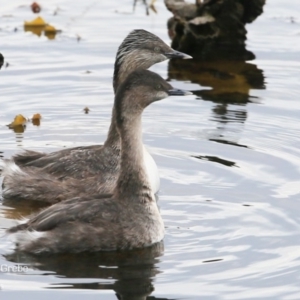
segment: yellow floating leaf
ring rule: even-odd
[[[25,21],[24,24],[25,27],[38,26],[45,26],[48,24],[40,17],[38,17],[32,21]]]
[[[11,129],[16,133],[24,133],[25,129],[26,129],[26,125],[25,124],[23,125],[18,125],[11,128],[9,129]]]
[[[61,32],[61,30],[57,30],[54,26],[50,25],[48,25],[44,28],[44,32],[45,36],[46,36],[50,39],[54,39],[56,35],[56,34]]]
[[[25,32],[29,31],[39,36],[41,36],[42,32],[44,32],[45,36],[49,38],[47,39],[54,39],[56,34],[61,32],[61,30],[57,30],[54,26],[48,24],[40,17],[38,17],[32,21],[29,22],[25,21],[24,24],[24,30]]]
[[[27,122],[27,119],[21,114],[17,115],[14,119],[14,121],[10,124],[17,125],[21,125]]]
[[[54,26],[48,25],[44,28],[45,33],[48,33],[46,32],[51,33],[57,32],[56,28]]]
[[[43,26],[24,26],[24,31],[26,32],[30,32],[38,36],[41,36],[44,28],[44,24]]]
[[[15,117],[13,122],[8,125],[7,126],[11,129],[15,128],[13,127],[21,126],[26,125],[24,124],[28,121],[27,120],[23,115],[20,114]]]

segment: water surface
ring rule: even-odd
[[[78,299],[85,297],[106,299],[128,299],[300,299],[300,237],[300,211],[299,207],[300,181],[299,91],[300,81],[300,14],[296,1],[272,0],[267,3],[264,14],[248,27],[248,50],[256,54],[256,59],[248,62],[204,62],[196,64],[191,61],[164,62],[150,68],[172,82],[174,86],[195,91],[195,95],[182,98],[170,98],[152,105],[145,111],[143,119],[144,140],[159,166],[161,177],[159,204],[166,228],[164,243],[158,247],[120,254],[67,255],[39,258],[21,255],[6,255],[6,244],[1,245],[0,265],[14,266],[21,263],[28,267],[26,272],[12,273],[0,272],[1,293],[8,299],[19,299],[23,292],[33,299],[71,298]],[[63,31],[53,39],[23,31],[23,20],[31,20],[36,16],[19,0],[4,3],[0,16],[1,51],[9,65],[0,70],[0,154],[6,158],[23,149],[51,151],[66,147],[101,143],[105,138],[109,124],[113,98],[112,81],[114,57],[120,43],[132,28],[145,28],[169,42],[165,23],[171,15],[160,0],[155,4],[158,14],[151,12],[148,17],[141,2],[137,3],[136,12],[132,13],[132,1],[98,1],[88,0],[81,2],[68,0],[38,1],[43,5],[42,18]],[[30,204],[16,209],[3,205],[0,210],[1,232],[13,224],[15,219],[32,211]],[[6,127],[20,113],[27,117],[39,112],[43,117],[39,126],[28,123],[24,132],[14,132]],[[87,115],[83,110],[86,106],[91,110]]]

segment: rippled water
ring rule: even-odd
[[[119,254],[66,255],[43,258],[23,256],[5,256],[5,245],[1,245],[0,266],[26,264],[26,272],[7,273],[1,269],[0,276],[1,293],[8,299],[19,299],[24,289],[34,299],[58,297],[117,299],[116,293],[127,299],[300,299],[300,216],[299,212],[300,176],[299,93],[300,79],[300,13],[296,1],[271,0],[266,4],[264,14],[248,27],[248,49],[256,55],[256,60],[249,62],[228,62],[198,63],[178,61],[156,65],[152,69],[172,81],[173,86],[194,90],[196,95],[178,99],[170,98],[150,106],[144,114],[144,139],[159,166],[161,175],[160,208],[166,227],[165,243],[155,248]],[[109,123],[113,96],[111,84],[115,51],[122,40],[133,28],[144,28],[168,41],[166,23],[169,16],[161,0],[155,4],[158,14],[145,15],[145,9],[140,1],[132,14],[132,1],[73,1],[69,0],[39,1],[43,6],[42,17],[63,31],[52,40],[23,31],[23,20],[31,20],[35,17],[25,5],[25,1],[17,0],[1,4],[0,25],[1,51],[9,65],[0,70],[0,152],[6,158],[23,149],[50,151],[64,147],[93,144],[104,141]],[[39,127],[28,123],[25,133],[16,133],[6,127],[20,113],[27,117],[39,112],[43,118]],[[17,209],[2,206],[0,210],[1,231],[13,224],[14,219],[31,212],[31,206],[26,205]],[[87,105],[91,111],[88,115],[82,111]]]

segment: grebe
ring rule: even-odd
[[[112,195],[104,195],[93,198],[87,195],[66,200],[51,206],[30,219],[27,223],[18,225],[9,229],[8,233],[11,237],[15,237],[16,245],[16,250],[37,254],[48,253],[61,253],[91,251],[112,251],[147,247],[161,241],[164,236],[164,224],[161,216],[146,172],[142,139],[142,111],[151,103],[165,98],[170,95],[185,95],[191,93],[180,90],[174,90],[172,86],[158,75],[148,70],[137,70],[130,74],[118,89],[115,98],[115,123],[120,135],[121,147],[121,153],[120,174]]]
[[[117,181],[120,168],[120,140],[115,121],[115,108],[113,108],[111,124],[105,144],[70,148],[47,154],[33,151],[26,151],[16,155],[10,160],[0,160],[0,168],[4,177],[3,184],[3,198],[9,200],[34,200],[52,204],[73,196],[78,196],[81,192],[86,193],[85,189],[90,193],[112,193]],[[113,87],[115,92],[119,86],[131,72],[137,69],[146,69],[156,63],[172,58],[192,58],[186,54],[173,50],[155,35],[144,30],[139,29],[133,31],[127,36],[119,47],[116,56],[113,80]],[[151,188],[154,193],[158,191],[160,183],[157,166],[154,160],[147,150],[143,147],[146,170],[149,177]],[[84,187],[81,186],[84,179]]]

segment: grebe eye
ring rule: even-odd
[[[159,47],[155,47],[154,50],[156,52],[160,52],[160,48]]]

